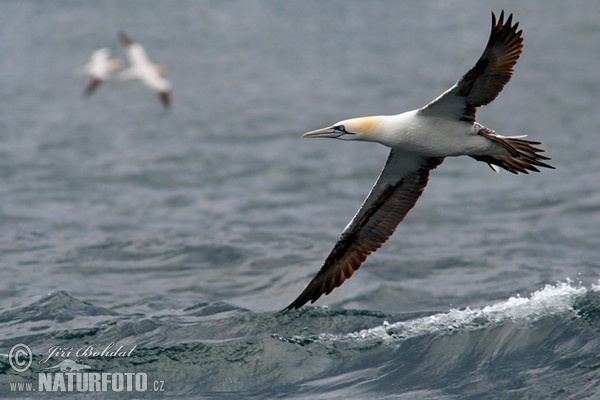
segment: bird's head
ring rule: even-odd
[[[161,76],[165,76],[167,73],[167,69],[166,65],[158,64],[159,65],[155,65],[155,66],[157,73]]]
[[[115,59],[110,60],[110,67],[111,71],[117,71],[123,68],[125,64],[124,64],[123,60],[117,58]]]
[[[343,120],[331,126],[313,131],[304,134],[303,137],[325,137],[346,140],[377,141],[379,132],[381,131],[383,122],[382,118],[374,116],[375,117],[365,117]]]

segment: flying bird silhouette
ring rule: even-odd
[[[536,167],[555,168],[543,162],[550,159],[540,153],[545,151],[537,147],[541,142],[525,140],[523,136],[504,137],[475,121],[476,109],[493,101],[510,79],[523,47],[522,31],[518,30],[518,23],[512,24],[512,13],[505,21],[503,10],[498,20],[492,12],[492,27],[488,42],[478,62],[450,88],[437,98],[422,108],[395,115],[375,116],[343,120],[325,128],[306,133],[304,137],[318,137],[377,142],[391,148],[387,161],[375,185],[354,217],[344,230],[321,268],[304,290],[285,310],[300,308],[309,301],[313,303],[323,295],[338,287],[356,271],[370,254],[378,249],[391,235],[419,198],[427,184],[430,172],[441,164],[445,157],[466,155],[486,163],[496,171],[502,168],[514,174],[540,171]]]
[[[143,46],[134,40],[124,32],[119,32],[119,40],[125,46],[130,64],[129,68],[121,72],[120,76],[122,80],[138,79],[158,94],[160,100],[165,108],[169,108],[171,101],[171,85],[169,81],[162,77],[166,72],[166,68],[161,65],[157,65],[151,62],[148,57]]]
[[[101,48],[93,52],[88,63],[82,67],[76,70],[77,73],[88,76],[91,78],[84,91],[84,95],[89,96],[105,81],[107,80],[111,72],[121,69],[123,65],[122,59],[110,59],[110,51],[106,48]]]

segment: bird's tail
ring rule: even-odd
[[[509,154],[473,155],[471,157],[479,161],[486,162],[494,171],[498,172],[500,167],[514,174],[523,173],[527,174],[531,171],[540,172],[537,167],[542,167],[552,169],[556,168],[543,161],[551,159],[541,154],[546,151],[536,146],[541,145],[541,142],[531,141],[523,139],[525,136],[504,137],[496,134],[492,131],[487,131],[481,130],[479,134],[491,140],[507,150]]]

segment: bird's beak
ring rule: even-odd
[[[342,133],[336,130],[332,127],[326,127],[328,128],[323,128],[318,130],[312,131],[304,134],[303,137],[309,137],[307,138],[316,137],[323,137],[336,138],[340,136],[341,134]]]

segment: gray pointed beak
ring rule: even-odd
[[[302,136],[310,138],[314,137],[323,137],[336,138],[340,136],[341,134],[342,133],[336,130],[332,127],[326,127],[328,128],[324,128],[306,133]]]

